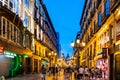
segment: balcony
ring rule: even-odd
[[[107,19],[107,17],[105,11],[104,11],[102,15],[102,24],[104,24]]]
[[[34,19],[34,21],[38,24],[39,24],[39,20],[36,16]]]
[[[110,8],[111,12],[114,12],[119,5],[120,4],[120,0],[111,0],[110,4]]]
[[[99,29],[98,24],[95,24],[95,27],[94,32],[96,33]]]
[[[91,18],[93,18],[95,13],[94,13],[93,9],[91,13]]]
[[[102,0],[97,0],[97,4],[96,8],[98,9],[99,6]]]

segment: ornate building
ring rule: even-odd
[[[118,46],[120,45],[119,39],[119,35],[120,17],[120,0],[86,0],[85,3],[81,19],[80,18],[81,32],[81,41],[85,42],[86,44],[86,46],[82,49],[80,51],[80,64],[83,66],[87,66],[90,68],[95,66],[101,69],[103,73],[105,73],[106,74],[102,75],[103,77],[108,78],[111,80],[119,80],[120,78],[120,69],[119,65],[120,63],[120,59],[119,61],[120,54],[119,50],[120,50]]]
[[[35,73],[40,72],[41,65],[50,65],[50,61],[55,62],[55,61],[57,58],[58,46],[57,39],[57,35],[55,30],[53,26],[46,8],[42,1],[43,0],[0,0],[0,64],[0,75],[11,76],[9,77],[15,76],[19,74]],[[52,57],[48,54],[53,53]]]

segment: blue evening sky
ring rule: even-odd
[[[62,51],[66,57],[67,53],[69,53],[70,57],[73,53],[73,50],[70,44],[72,42],[70,41],[75,41],[76,35],[79,30],[80,30],[80,26],[79,24],[82,13],[83,8],[84,4],[84,1],[86,0],[43,0],[43,1],[46,6],[50,17],[54,27],[57,33],[58,31],[60,35],[60,41],[62,49]]]

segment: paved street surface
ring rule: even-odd
[[[40,75],[41,74],[27,74],[29,75],[15,77],[13,78],[9,78],[5,80],[41,80]],[[64,75],[63,70],[62,72],[61,70],[60,75],[56,76],[56,77],[52,75],[48,75],[46,76],[46,80],[69,80],[71,79],[66,78]],[[73,73],[72,75],[72,79],[71,80],[74,80],[73,74],[74,75]],[[55,79],[56,78],[58,79]]]
[[[46,80],[75,80],[74,77],[74,73],[72,73],[72,77],[70,78],[69,76],[65,76],[63,70],[59,73],[61,74],[57,74],[56,76],[51,75],[47,75],[46,78]],[[19,76],[11,78],[7,78],[6,80],[43,80],[40,78],[40,74],[28,74],[24,76]],[[108,80],[106,79],[89,79],[92,80]]]

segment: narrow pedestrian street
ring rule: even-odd
[[[51,75],[47,74],[46,79],[47,80],[75,80],[74,76],[74,72],[72,73],[72,77],[67,76],[69,75],[65,76],[64,71],[65,70],[61,70],[60,73],[59,73],[54,76],[50,74]],[[42,80],[40,76],[40,74],[27,74],[23,76],[22,75],[20,76],[15,77],[11,78],[6,78],[6,80]],[[99,78],[95,78],[93,79],[87,79],[89,80],[108,80],[106,79],[102,79],[104,78],[98,79]],[[86,79],[82,79],[85,80],[86,80]]]
[[[24,76],[19,76],[11,78],[7,78],[6,80],[41,80],[40,74],[28,74]],[[46,77],[46,80],[68,80],[70,79],[66,79],[64,75],[64,71],[62,70],[61,69],[60,74],[56,74],[56,76],[51,75],[51,73],[49,76],[49,73]],[[75,74],[72,74],[72,78],[69,80],[74,80],[74,76],[73,75]]]
[[[120,80],[120,0],[53,0],[51,3],[51,0],[0,0],[0,80]]]

